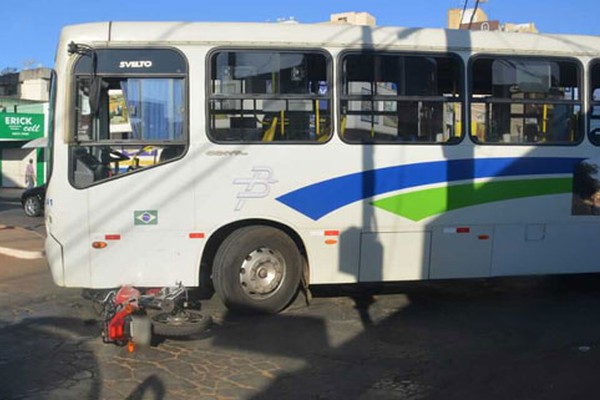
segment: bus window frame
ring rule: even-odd
[[[189,61],[184,52],[175,47],[165,46],[145,46],[123,47],[100,46],[93,48],[93,51],[108,51],[112,50],[123,51],[165,50],[174,52],[180,57],[186,67],[184,72],[145,74],[137,72],[125,72],[120,74],[100,72],[90,73],[76,72],[78,62],[84,57],[89,57],[89,54],[82,54],[73,59],[68,70],[68,77],[70,81],[68,86],[69,96],[68,102],[70,115],[68,119],[67,134],[65,143],[68,150],[68,182],[75,190],[84,190],[113,181],[172,163],[185,157],[191,147],[190,118],[190,76]],[[152,79],[182,79],[184,92],[183,99],[184,115],[182,119],[182,140],[178,141],[161,140],[145,141],[111,140],[97,141],[77,141],[75,132],[78,128],[77,115],[76,110],[78,97],[77,90],[80,78],[93,75],[101,78]],[[139,145],[143,144],[150,146],[157,146],[180,145],[184,146],[183,152],[177,156],[160,163],[150,166],[133,170],[126,173],[119,174],[109,179],[102,179],[82,187],[76,185],[73,178],[72,167],[74,160],[72,148],[75,144],[81,147],[93,147]]]
[[[296,47],[282,48],[284,47],[254,46],[243,47],[235,46],[218,46],[210,49],[205,56],[205,136],[211,143],[219,145],[265,145],[269,146],[280,145],[322,145],[331,141],[335,134],[334,120],[335,116],[334,108],[335,104],[335,86],[333,69],[334,59],[331,53],[324,48],[314,47]],[[212,136],[210,126],[210,104],[212,92],[212,59],[214,55],[221,52],[262,52],[289,53],[293,54],[299,52],[317,54],[325,56],[327,81],[330,86],[327,100],[330,104],[329,116],[331,128],[326,140],[318,141],[320,140],[302,141],[295,140],[283,141],[245,141],[241,140],[229,141],[225,141],[217,140]]]
[[[54,142],[56,134],[56,111],[57,101],[58,79],[58,75],[55,69],[51,69],[51,74],[49,92],[48,120],[47,143],[45,150],[47,165],[47,173],[46,182],[49,182],[52,176],[55,158],[54,154],[55,146]]]
[[[532,55],[497,53],[477,53],[469,57],[467,69],[467,111],[469,128],[469,132],[465,132],[465,136],[468,136],[471,143],[477,146],[506,146],[511,147],[520,146],[541,148],[550,147],[575,147],[580,145],[585,141],[586,133],[585,124],[580,120],[581,128],[580,136],[577,141],[569,142],[556,142],[550,143],[528,142],[511,143],[505,142],[484,142],[476,141],[470,131],[472,119],[471,110],[473,103],[485,103],[483,102],[472,102],[472,95],[474,86],[473,77],[473,63],[480,59],[510,59],[538,61],[561,62],[570,62],[574,63],[577,69],[579,96],[578,104],[580,108],[581,117],[585,111],[585,104],[584,97],[586,91],[584,77],[584,64],[579,58],[566,56],[540,55]],[[513,102],[506,99],[507,104],[524,104],[526,103]],[[546,99],[540,99],[540,103]]]
[[[600,108],[600,100],[594,101],[593,99],[594,93],[594,89],[592,85],[593,79],[593,71],[595,67],[598,67],[599,83],[600,81],[600,58],[592,58],[588,63],[588,78],[587,85],[586,89],[588,93],[587,97],[588,99],[588,105],[586,123],[587,123],[586,130],[586,137],[590,144],[596,147],[600,147],[600,140],[592,140],[592,135],[593,131],[591,128],[592,124],[593,109],[595,105]],[[598,121],[600,121],[600,113],[598,116]],[[595,130],[600,130],[600,128],[596,128]],[[600,90],[600,86],[599,84],[598,90]]]
[[[339,53],[337,59],[337,75],[336,85],[337,105],[336,117],[337,135],[340,140],[349,145],[383,145],[400,146],[404,145],[411,146],[455,146],[460,144],[464,141],[466,134],[465,129],[467,100],[465,82],[465,63],[463,58],[459,53],[447,51],[446,52],[424,51],[382,50],[370,48],[344,50]],[[370,142],[352,141],[345,139],[341,132],[342,110],[342,103],[345,99],[343,92],[344,77],[343,72],[343,64],[344,58],[348,55],[362,55],[392,55],[419,57],[445,57],[458,60],[459,73],[459,77],[458,85],[461,91],[457,100],[453,101],[448,101],[449,103],[458,102],[461,106],[461,117],[462,121],[460,135],[458,140],[454,140],[442,142],[414,142],[402,141],[398,142],[374,141]]]

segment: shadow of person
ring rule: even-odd
[[[165,398],[166,391],[165,387],[163,383],[159,378],[154,375],[151,375],[144,380],[126,399],[129,400],[134,400],[151,399],[160,400]]]

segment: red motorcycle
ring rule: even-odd
[[[124,286],[119,289],[108,292],[104,298],[100,301],[104,322],[102,335],[104,343],[114,343],[118,345],[127,345],[129,351],[133,351],[136,345],[146,346],[150,345],[153,335],[172,337],[184,337],[200,333],[206,330],[212,322],[211,318],[202,314],[197,310],[190,309],[188,295],[186,288],[182,286],[171,288],[149,289],[143,291],[129,286]]]

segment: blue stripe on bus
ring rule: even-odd
[[[553,158],[547,157],[533,158],[502,158],[466,159],[409,164],[366,171],[347,175],[316,183],[290,192],[277,198],[280,202],[310,218],[316,220],[340,208],[355,202],[385,193],[426,185],[482,178],[554,174],[572,174],[577,163],[581,162],[584,158]]]

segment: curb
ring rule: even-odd
[[[18,250],[2,247],[0,247],[0,254],[15,258],[24,259],[28,260],[41,259],[45,257],[45,251],[34,251]]]
[[[41,250],[34,251],[30,250],[15,249],[6,247],[0,247],[0,255],[3,255],[15,258],[30,260],[41,259],[45,258],[45,252]],[[22,233],[29,232],[43,239],[43,236],[36,232],[10,225],[0,224],[0,231],[11,230],[22,232]]]

